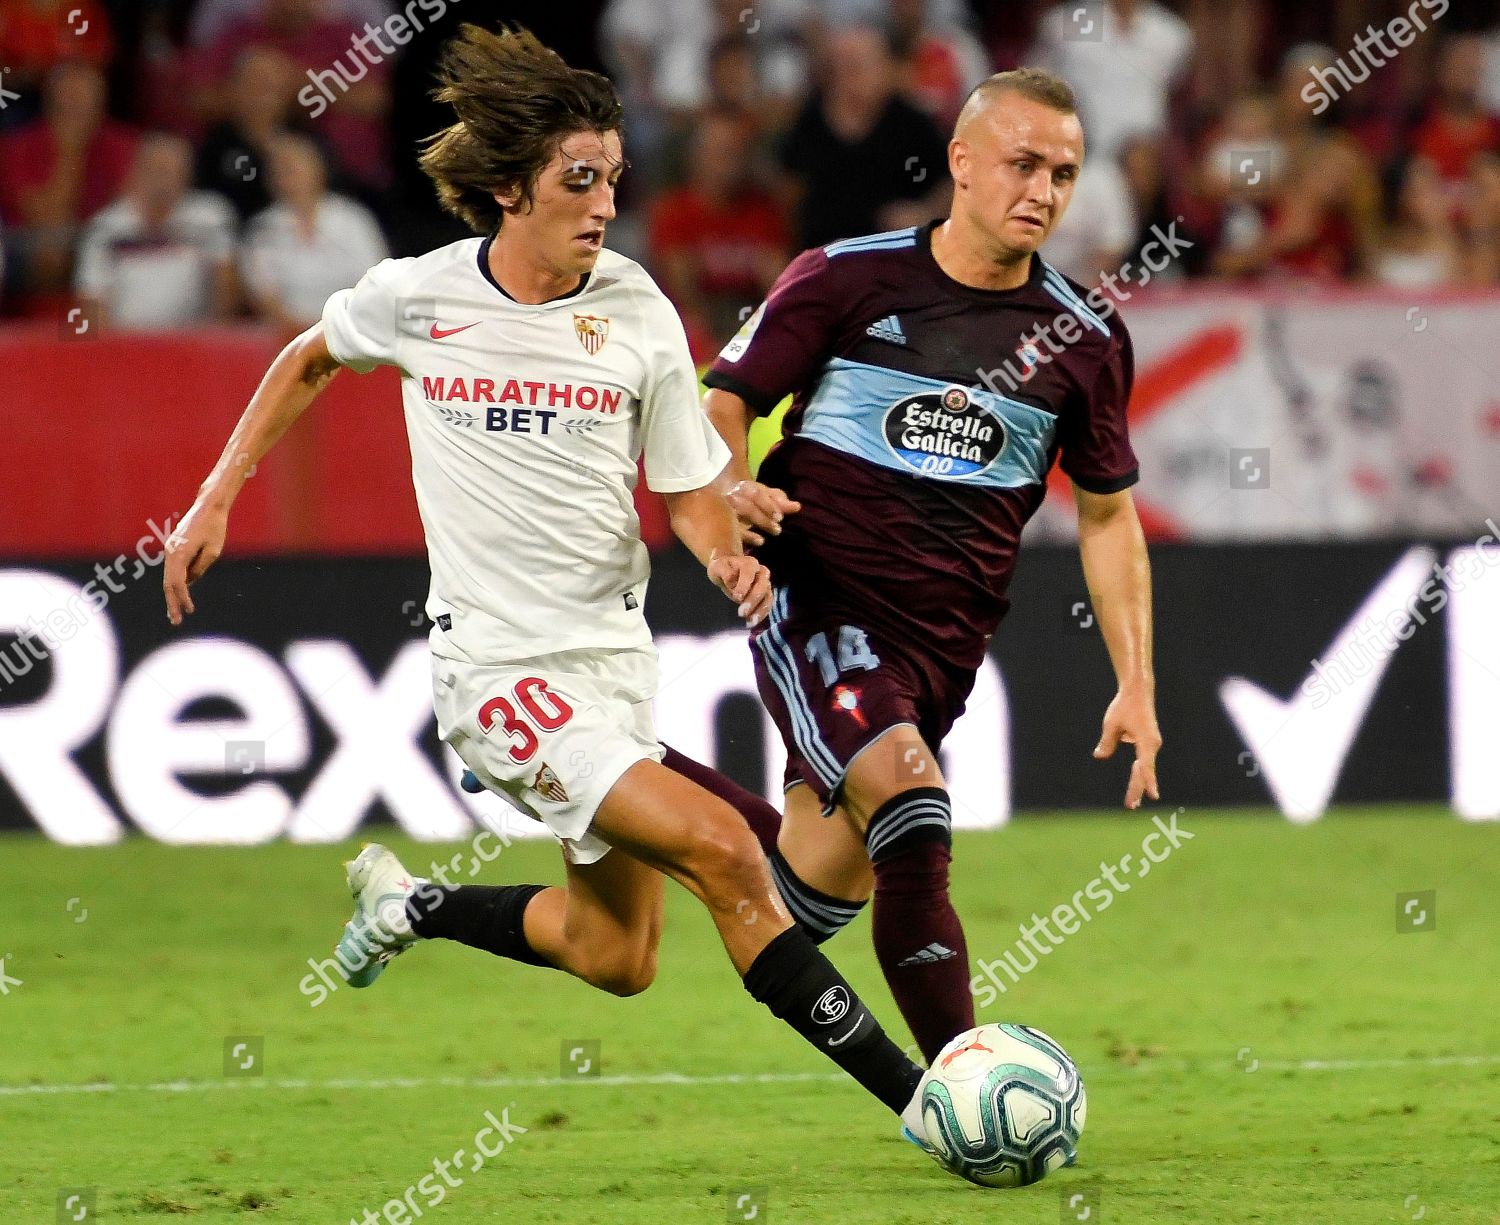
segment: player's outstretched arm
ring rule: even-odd
[[[801,509],[801,503],[788,497],[783,490],[757,482],[751,475],[748,462],[748,432],[755,415],[743,398],[721,388],[710,388],[703,403],[710,420],[731,452],[731,460],[719,478],[719,487],[738,518],[742,540],[751,546],[764,543],[764,534],[778,535],[784,517]]]
[[[200,487],[192,507],[167,540],[164,570],[164,588],[169,622],[176,625],[196,610],[188,589],[220,556],[226,539],[229,511],[253,468],[306,409],[337,372],[340,364],[330,355],[320,322],[291,341],[273,362],[235,428],[213,470]]]
[[[1105,713],[1101,737],[1092,755],[1100,759],[1111,757],[1120,741],[1135,746],[1136,753],[1125,795],[1125,807],[1138,808],[1143,795],[1159,800],[1155,763],[1162,742],[1155,711],[1150,570],[1144,537],[1129,490],[1097,495],[1075,487],[1081,558],[1091,600],[1117,678],[1118,692]]]
[[[704,565],[710,580],[737,605],[739,615],[750,627],[758,624],[769,612],[772,596],[769,572],[763,564],[743,554],[734,515],[717,485],[664,495],[674,532]]]

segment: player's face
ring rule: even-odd
[[[950,145],[950,164],[955,184],[954,212],[962,210],[995,247],[1019,256],[1028,255],[1040,247],[1064,213],[1071,198],[1083,155],[1083,134],[1078,118],[1013,93],[997,96]]]
[[[508,211],[501,229],[511,229],[545,260],[556,274],[578,276],[591,271],[601,250],[606,224],[616,216],[614,201],[616,186],[625,165],[618,131],[602,132],[579,132],[563,139],[553,157],[538,176],[528,211]]]

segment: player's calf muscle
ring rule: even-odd
[[[575,975],[592,986],[620,997],[629,997],[642,993],[650,987],[656,977],[657,959],[655,948],[643,949],[630,944],[622,944],[611,948],[591,948],[582,952],[582,958],[576,966],[569,966]]]
[[[656,950],[660,934],[659,922],[648,917],[632,929],[601,919],[597,911],[579,906],[571,886],[565,895],[561,890],[547,890],[532,900],[525,913],[526,934],[530,945],[550,963],[594,987],[622,997],[636,995],[646,990],[655,979],[657,964]]]

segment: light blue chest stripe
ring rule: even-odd
[[[960,475],[921,471],[895,452],[883,429],[888,410],[900,401],[923,392],[941,392],[954,384],[835,357],[826,363],[816,391],[809,401],[798,434],[890,470],[954,483],[995,488],[1015,488],[1044,483],[1057,417],[1037,407],[967,385],[963,387],[969,398],[1002,422],[1007,440],[1001,452],[976,472]]]
[[[1090,326],[1101,332],[1107,338],[1110,334],[1109,327],[1101,317],[1090,308],[1050,265],[1043,263],[1043,285],[1047,292]]]

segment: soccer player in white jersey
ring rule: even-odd
[[[655,975],[666,875],[704,902],[749,993],[834,1060],[921,1136],[920,1112],[912,1100],[921,1071],[896,1047],[834,967],[787,914],[755,837],[730,806],[663,765],[650,714],[658,667],[643,611],[649,565],[630,494],[642,452],[649,487],[666,495],[674,530],[751,625],[769,608],[768,572],[741,551],[734,517],[715,483],[729,455],[702,412],[681,322],[641,267],[601,246],[623,165],[620,102],[606,78],[571,68],[527,33],[466,27],[444,53],[438,97],[454,107],[459,120],[429,142],[422,161],[445,206],[482,235],[415,258],[384,261],[327,303],[322,318],[276,358],[168,547],[164,592],[173,625],[195,610],[188,589],[224,550],[230,508],[251,469],[344,365],[362,373],[384,363],[400,368],[414,482],[429,548],[434,701],[440,733],[481,781],[545,823],[563,844],[567,885],[440,886],[414,879],[388,849],[370,845],[347,868],[356,908],[339,948],[353,986],[368,986],[391,958],[422,938],[449,938],[522,963],[560,969],[620,996],[644,991]]]

